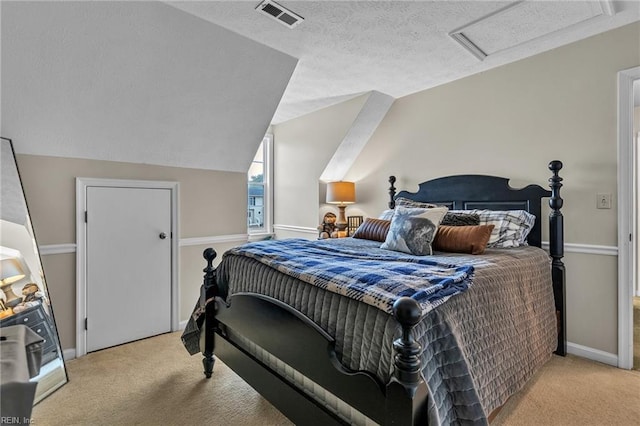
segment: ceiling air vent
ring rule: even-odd
[[[290,11],[282,6],[271,0],[265,0],[256,7],[257,11],[266,15],[276,20],[289,28],[293,28],[300,24],[305,19],[300,16]]]

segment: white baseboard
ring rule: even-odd
[[[184,320],[179,322],[179,328],[175,331],[184,330],[188,322],[188,320]]]
[[[76,358],[76,349],[74,348],[63,349],[63,357],[65,361],[68,361]]]
[[[569,342],[567,342],[567,352],[573,355],[579,356],[588,359],[617,367],[618,365],[618,357],[617,355],[589,347]]]

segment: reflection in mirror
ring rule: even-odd
[[[0,182],[1,189],[0,206],[0,379],[0,416],[4,419],[29,419],[33,405],[67,382],[67,376],[48,291],[36,242],[11,142],[8,138],[0,138],[1,147],[0,156],[1,169]]]

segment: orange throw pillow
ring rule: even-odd
[[[453,226],[439,225],[433,245],[434,250],[449,252],[474,254],[475,255],[484,253],[486,247],[492,232],[494,225],[458,226]]]

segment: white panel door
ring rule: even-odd
[[[171,331],[171,190],[164,189],[129,188],[88,186],[86,196],[87,215],[86,240],[87,267],[86,302],[87,326],[86,343],[88,352]]]

